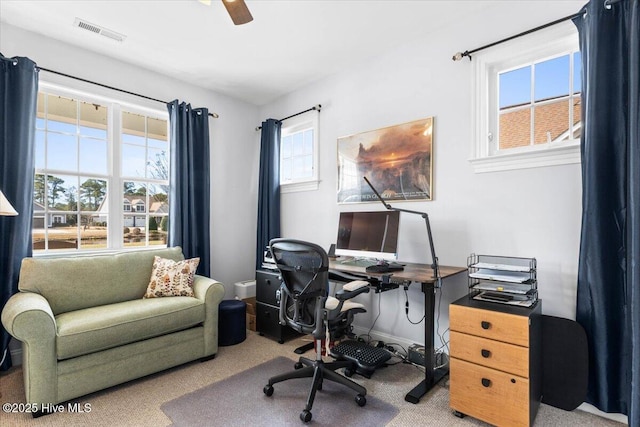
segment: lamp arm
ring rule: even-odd
[[[436,278],[436,287],[440,287],[441,283],[438,260],[435,251],[428,213],[392,207],[391,205],[385,202],[381,196],[366,177],[362,177],[372,190],[380,202],[389,210],[419,215],[423,217],[425,221],[432,260],[431,267],[433,271],[434,278]]]

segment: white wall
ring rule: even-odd
[[[497,2],[471,18],[463,19],[423,40],[412,40],[390,53],[386,53],[281,98],[261,108],[261,117],[283,117],[322,103],[320,118],[320,188],[316,191],[282,194],[283,236],[316,242],[327,249],[335,240],[339,212],[350,210],[382,210],[382,205],[374,203],[338,205],[336,201],[337,141],[339,137],[432,116],[435,120],[434,153],[434,200],[430,202],[399,202],[394,206],[429,213],[436,251],[441,265],[465,266],[470,253],[483,254],[536,257],[538,262],[539,291],[544,314],[574,318],[581,207],[580,165],[558,166],[475,175],[469,162],[471,139],[471,69],[469,61],[454,62],[450,59],[455,52],[479,46],[576,12],[583,2],[552,2],[540,7],[538,2]],[[388,336],[404,342],[424,343],[423,324],[411,325],[404,316],[404,292],[394,291],[379,296],[371,294],[359,298],[369,306],[369,315],[361,315],[355,323],[366,331],[370,328],[380,306],[380,315],[373,329],[382,337]],[[399,256],[401,261],[430,262],[429,249],[423,220],[417,215],[402,214]],[[445,281],[439,320],[441,334],[448,326],[448,302],[466,294],[466,276],[462,274]],[[419,320],[423,305],[419,286],[412,286],[409,290],[412,321]]]
[[[184,82],[30,32],[2,23],[0,27],[0,50],[6,57],[25,56],[36,62],[39,66],[154,98],[169,101],[176,99],[190,103],[194,107],[206,107],[220,115],[218,119],[210,118],[211,192],[211,267],[212,277],[225,284],[226,292],[225,298],[234,298],[233,283],[254,277],[254,253],[256,226],[256,200],[257,188],[256,177],[247,170],[247,158],[252,159],[256,157],[255,128],[258,117],[257,107],[199,87],[197,82]],[[93,85],[41,71],[40,80],[119,99],[147,107],[166,111],[166,106],[160,103],[116,92]]]

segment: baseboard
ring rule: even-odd
[[[588,403],[583,403],[576,409],[586,412],[608,419],[622,423],[628,425],[628,418],[625,414],[611,413],[607,413],[600,410],[594,406]]]

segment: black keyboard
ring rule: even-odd
[[[371,265],[367,267],[366,268],[366,272],[381,273],[397,271],[401,271],[405,268],[401,265],[394,265],[382,264],[380,265]]]

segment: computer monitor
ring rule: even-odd
[[[339,256],[348,256],[389,260],[393,261],[397,260],[397,253],[400,211],[372,211],[370,212],[341,212],[339,218],[338,233],[335,254]]]

